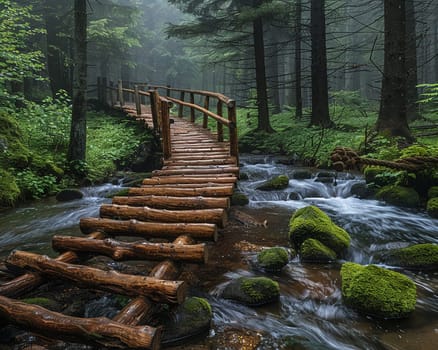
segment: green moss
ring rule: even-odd
[[[206,299],[197,297],[193,297],[186,299],[182,305],[183,309],[186,313],[195,314],[206,314],[209,316],[207,317],[212,317],[212,310],[211,306]]]
[[[393,205],[404,207],[419,207],[420,199],[419,195],[413,188],[400,186],[385,186],[379,190],[376,194],[376,198],[387,202]]]
[[[428,197],[429,199],[438,197],[438,186],[431,186],[433,187],[429,188],[428,193]]]
[[[37,305],[44,307],[46,307],[50,305],[52,305],[53,301],[47,298],[40,297],[36,297],[34,298],[30,298],[22,299],[21,301],[28,304]]]
[[[234,192],[231,198],[231,205],[243,206],[249,204],[249,200],[247,196],[243,193],[239,192]]]
[[[289,180],[288,176],[284,175],[280,175],[276,177],[265,182],[261,185],[256,188],[259,190],[269,191],[272,190],[279,190],[287,188],[289,184]]]
[[[403,267],[413,269],[434,269],[438,268],[438,245],[434,244],[427,243],[425,244],[419,244],[404,248],[391,250],[385,254],[383,258],[384,262],[391,265]]]
[[[428,200],[427,205],[427,211],[430,216],[434,218],[438,218],[438,197],[436,197]]]
[[[409,278],[399,273],[375,266],[376,265],[363,266],[353,263],[344,263],[341,269],[342,287],[342,295],[345,303],[362,313],[382,318],[398,318],[405,317],[415,309],[416,299],[416,286]]]
[[[314,206],[308,206],[297,210],[291,218],[289,225],[289,239],[298,250],[300,248],[302,243],[309,238],[316,239],[334,251],[339,255],[350,246],[350,236],[345,230],[333,223],[331,219],[321,210]]]
[[[302,261],[311,262],[320,262],[324,263],[336,260],[337,256],[335,252],[331,249],[320,242],[320,241],[311,238],[306,240],[305,240],[301,246],[300,255]]]
[[[384,167],[374,166],[366,166],[363,171],[366,182],[367,183],[375,182],[376,180],[376,176],[384,173],[389,170],[388,169]]]
[[[280,293],[279,285],[277,282],[265,277],[255,277],[251,278],[243,278],[241,281],[241,288],[243,292],[253,300],[253,304],[261,303],[266,300],[271,300],[279,297],[279,291]]]
[[[282,269],[288,262],[289,258],[288,253],[286,249],[281,247],[273,247],[266,249],[262,250],[257,256],[258,264],[264,269],[268,271],[278,271]]]
[[[14,177],[8,172],[4,170],[0,169],[0,207],[9,207],[13,206],[15,202],[16,202],[20,195],[20,191]]]

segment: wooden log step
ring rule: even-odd
[[[212,159],[208,159],[186,160],[174,160],[176,159],[165,160],[164,163],[165,166],[195,166],[208,165],[206,166],[215,165],[227,165],[231,164],[236,165],[236,158],[234,157],[230,157],[230,158],[221,159],[221,158]]]
[[[80,237],[64,236],[53,236],[52,241],[52,247],[57,251],[72,251],[88,253],[95,253],[111,257],[114,261],[137,260],[163,260],[168,259],[176,261],[181,261],[195,263],[207,263],[207,249],[204,243],[200,244],[186,245],[181,244],[165,243],[133,242],[122,242],[111,239],[97,240]]]
[[[219,208],[228,209],[230,206],[230,200],[226,197],[185,197],[163,196],[147,195],[149,196],[117,196],[112,198],[112,204],[136,206],[149,206],[154,208],[165,209],[210,209]],[[164,186],[162,185],[150,185],[153,186]]]
[[[40,306],[20,302],[0,295],[0,312],[1,318],[28,330],[49,337],[67,341],[78,342],[78,338],[81,342],[88,344],[113,348],[127,348],[150,349],[155,350],[160,348],[161,336],[161,330],[147,326],[131,326],[116,322],[104,317],[94,318],[82,318],[67,316],[56,312],[50,311]]]
[[[207,177],[204,175],[188,175],[176,176],[156,177],[148,178],[143,180],[142,185],[154,185],[167,184],[171,185],[176,184],[192,184],[211,183],[215,183],[228,184],[233,184],[238,181],[236,176],[227,173],[225,177],[224,174],[219,174]]]
[[[103,218],[115,218],[123,220],[136,219],[142,221],[148,221],[174,223],[209,223],[218,225],[218,227],[223,228],[227,221],[226,211],[220,208],[212,209],[180,210],[174,210],[156,209],[145,206],[143,207],[133,207],[125,205],[103,204],[100,208],[100,216]]]
[[[181,147],[172,147],[171,149],[173,154],[174,152],[179,153],[191,154],[198,153],[203,153],[214,152],[223,151],[224,153],[229,154],[229,148],[225,147],[216,147],[218,146],[212,147],[208,147],[204,146],[196,147],[193,146],[189,148]]]
[[[152,187],[130,188],[128,192],[128,196],[136,196],[155,195],[158,193],[163,196],[186,197],[200,196],[213,197],[230,197],[234,192],[233,186],[214,187],[192,188],[184,188],[174,187],[170,185],[167,187],[160,187],[159,189]]]
[[[222,164],[220,165],[167,165],[163,166],[161,170],[170,170],[187,169],[192,170],[195,172],[198,170],[214,170],[219,169],[223,171],[221,172],[231,173],[235,172],[238,167],[228,164]]]
[[[148,277],[124,274],[114,271],[105,271],[81,265],[77,265],[60,262],[45,256],[23,251],[13,251],[7,259],[5,263],[15,266],[36,271],[42,274],[58,278],[66,279],[89,287],[129,296],[136,296],[140,295],[149,297],[152,300],[162,303],[182,303],[185,297],[186,289],[185,281],[169,281]]]
[[[198,169],[190,168],[176,169],[172,169],[156,170],[152,172],[153,176],[164,176],[185,175],[191,175],[195,174],[200,175],[209,175],[228,174],[232,174],[228,176],[236,176],[239,172],[239,167],[230,167],[228,168],[202,168]]]
[[[188,184],[172,184],[171,187],[186,188],[196,188],[215,187],[223,187],[225,183],[214,183],[210,182],[208,183]],[[169,187],[169,185],[167,184],[155,184],[151,185],[141,185],[141,187],[146,188],[150,187],[158,189],[164,187]]]
[[[168,161],[179,161],[183,160],[184,161],[202,160],[206,160],[227,159],[231,159],[235,160],[235,157],[231,157],[228,153],[225,157],[223,152],[219,152],[221,153],[205,154],[204,153],[191,155],[183,154],[182,155],[174,153]]]
[[[217,228],[215,224],[197,223],[163,223],[143,222],[136,220],[117,220],[97,218],[82,218],[80,221],[80,228],[83,233],[87,233],[97,231],[102,231],[109,235],[130,236],[137,236],[147,238],[169,238],[174,239],[181,235],[189,235],[198,240],[217,240]]]

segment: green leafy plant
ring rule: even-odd
[[[20,189],[22,195],[27,199],[38,199],[48,194],[52,194],[58,190],[57,181],[55,176],[48,175],[40,176],[36,174],[30,170],[25,170],[17,173],[16,176],[16,180],[17,184]]]

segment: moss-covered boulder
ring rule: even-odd
[[[258,263],[261,268],[267,271],[279,271],[287,264],[289,260],[289,256],[288,252],[285,248],[279,247],[273,247],[265,249],[258,253],[257,258]]]
[[[385,253],[382,257],[383,262],[389,265],[397,266],[417,270],[433,270],[438,269],[438,245],[429,243],[424,244],[418,244],[403,248],[390,250],[390,251]]]
[[[388,203],[396,206],[414,208],[419,206],[420,202],[420,197],[418,193],[412,188],[408,187],[393,185],[385,186],[378,190],[376,194],[376,198],[384,201]]]
[[[388,168],[376,166],[366,166],[363,171],[366,183],[374,183],[378,185],[386,185],[386,183],[384,184],[380,183],[378,175],[380,175],[386,172],[388,172]]]
[[[18,187],[14,177],[8,172],[4,170],[0,169],[0,208],[4,207],[9,207],[13,206],[15,202],[16,202],[20,195],[20,190]]]
[[[277,282],[265,277],[241,277],[230,282],[225,288],[221,296],[226,299],[230,299],[246,305],[254,306],[258,306],[270,303],[278,300],[279,296],[279,286]]]
[[[197,297],[190,297],[177,307],[174,313],[169,316],[169,312],[164,312],[163,315],[164,332],[162,338],[162,345],[168,345],[178,343],[184,340],[203,333],[210,329],[212,317],[212,310],[210,304],[206,299]]]
[[[299,250],[303,242],[310,238],[316,239],[332,250],[338,255],[340,255],[350,246],[350,236],[346,231],[332,222],[328,215],[318,208],[314,206],[308,206],[297,210],[291,218],[289,225],[289,239],[296,249]]]
[[[342,287],[342,294],[345,304],[364,314],[386,319],[407,317],[415,308],[416,300],[416,287],[413,281],[407,277],[399,273],[373,265],[364,266],[354,263],[344,263],[341,269]]]
[[[301,261],[308,262],[322,263],[326,263],[334,261],[337,259],[337,254],[331,249],[323,244],[319,241],[315,239],[310,238],[310,239],[305,240],[301,246],[300,251],[300,257]]]
[[[231,197],[231,205],[236,206],[244,206],[248,204],[249,204],[249,200],[247,196],[243,193],[239,192],[235,192]]]
[[[258,185],[257,190],[269,191],[276,190],[281,190],[287,188],[289,183],[289,179],[288,176],[284,175],[280,175],[278,176],[273,178],[265,182],[259,186]]]
[[[57,193],[56,198],[58,201],[63,202],[70,201],[78,199],[82,199],[84,195],[80,190],[76,189],[64,189]]]
[[[429,188],[428,193],[428,197],[429,199],[438,197],[438,186],[431,186],[433,187]]]
[[[428,200],[427,204],[427,208],[426,208],[429,215],[434,218],[438,218],[438,197],[436,197]]]

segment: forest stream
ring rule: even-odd
[[[293,173],[301,169],[278,163],[275,158],[267,156],[242,156],[241,173],[248,174],[248,179],[238,182],[239,189],[249,196],[250,204],[246,207],[239,209],[261,220],[267,219],[269,226],[245,226],[233,221],[223,230],[218,242],[211,245],[209,263],[186,272],[186,276],[192,275],[192,293],[207,298],[213,307],[212,327],[207,335],[192,340],[179,349],[344,349],[373,349],[434,350],[438,341],[438,272],[416,272],[385,266],[408,275],[417,285],[417,302],[415,311],[406,319],[385,321],[362,316],[342,304],[340,273],[341,262],[330,264],[304,264],[295,258],[278,274],[268,274],[255,268],[257,251],[262,247],[278,246],[289,247],[287,235],[289,218],[296,209],[312,204],[319,207],[350,234],[352,241],[345,260],[363,264],[375,263],[377,254],[389,248],[402,247],[416,243],[438,243],[438,219],[432,219],[423,211],[399,208],[374,200],[357,199],[350,191],[353,184],[365,182],[360,174],[340,173],[331,181],[315,182],[319,169],[312,169],[312,179],[293,180]],[[100,205],[111,200],[104,198],[108,192],[117,190],[117,186],[107,185],[83,190],[87,195],[81,200],[59,204],[53,199],[43,200],[16,208],[0,215],[0,258],[4,259],[14,248],[52,255],[50,240],[54,234],[80,235],[78,224],[81,217],[97,216]],[[220,298],[221,291],[230,280],[242,276],[268,276],[280,284],[280,298],[278,302],[262,307],[251,308]],[[287,174],[291,179],[287,190],[264,192],[254,189],[269,177]]]

